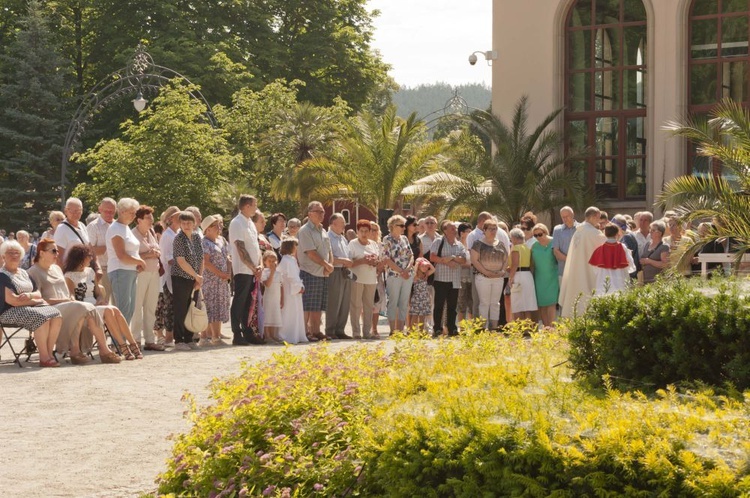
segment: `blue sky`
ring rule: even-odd
[[[374,20],[375,28],[373,47],[380,50],[384,60],[392,66],[391,74],[400,85],[410,86],[441,81],[454,85],[465,83],[482,83],[489,87],[491,83],[491,69],[481,57],[475,66],[469,66],[468,57],[473,51],[491,51],[492,0],[368,0],[368,8],[381,10],[381,15]]]

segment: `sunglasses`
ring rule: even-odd
[[[539,238],[545,235],[543,234],[545,233],[534,233],[533,236],[537,238]]]
[[[53,249],[49,249],[44,252],[50,252],[54,254],[58,254],[58,249],[56,248],[51,248]]]

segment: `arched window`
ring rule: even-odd
[[[750,99],[748,91],[748,71],[750,67],[750,53],[747,48],[750,37],[750,2],[746,0],[694,0],[691,6],[689,21],[689,43],[688,93],[690,114],[703,116],[718,102],[724,98],[730,98],[750,107]],[[718,161],[706,157],[696,156],[693,145],[689,145],[689,172],[696,175],[721,174],[721,167]]]
[[[616,200],[643,199],[646,194],[647,33],[646,12],[641,0],[576,0],[570,8],[566,21],[565,98],[565,121],[567,150],[581,150],[588,147],[592,154],[583,160],[588,182],[600,197]]]

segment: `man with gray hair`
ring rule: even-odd
[[[646,211],[644,211],[637,214],[639,215],[637,219],[638,230],[633,233],[638,244],[638,248],[639,254],[644,254],[651,241],[650,232],[651,223],[653,222],[653,213]]]
[[[328,278],[334,271],[331,243],[327,232],[323,229],[322,224],[325,214],[325,210],[320,202],[314,201],[309,203],[307,210],[308,222],[299,229],[298,236],[299,242],[297,256],[300,268],[300,275],[304,285],[303,302],[304,317],[308,339],[314,341],[328,338],[321,331],[322,312],[327,309],[328,287]]]
[[[328,235],[330,242],[333,259],[333,271],[328,278],[328,294],[327,298],[325,334],[328,339],[352,339],[344,332],[348,320],[351,296],[351,282],[349,269],[352,265],[352,261],[349,255],[348,242],[344,234],[346,223],[342,214],[334,213],[329,219]]]
[[[589,264],[591,256],[595,250],[605,242],[606,238],[598,228],[600,213],[599,209],[592,206],[585,211],[585,222],[576,231],[571,240],[568,252],[558,301],[562,310],[561,315],[566,318],[582,314],[585,310],[592,295],[592,291],[596,288],[596,278],[595,267]]]
[[[66,201],[64,211],[66,218],[57,228],[55,232],[54,239],[57,249],[57,263],[61,268],[64,267],[65,255],[65,251],[76,245],[83,245],[90,246],[90,241],[88,232],[84,224],[80,220],[83,213],[83,208],[81,200],[75,197],[71,197]],[[101,276],[100,270],[97,270],[97,274]]]
[[[575,233],[579,223],[575,220],[574,211],[570,206],[565,206],[559,210],[562,222],[554,227],[552,235],[552,240],[553,253],[558,263],[558,283],[561,283],[562,278],[570,245],[572,238]]]
[[[100,203],[98,208],[99,216],[87,226],[87,231],[94,255],[102,271],[101,283],[106,291],[107,298],[111,303],[112,295],[112,287],[107,272],[108,263],[106,247],[106,235],[109,228],[114,220],[116,209],[116,204],[115,200],[109,197],[105,197]]]

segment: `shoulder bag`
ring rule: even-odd
[[[187,315],[186,315],[184,324],[186,329],[196,334],[206,330],[208,323],[207,311],[203,302],[202,295],[200,290],[196,290],[194,293],[190,303]]]
[[[443,237],[439,245],[438,250],[438,254],[437,252],[438,257],[442,257],[442,252],[444,245],[445,241],[445,237]],[[427,277],[427,284],[431,286],[433,286],[436,272],[433,272],[432,274]]]

